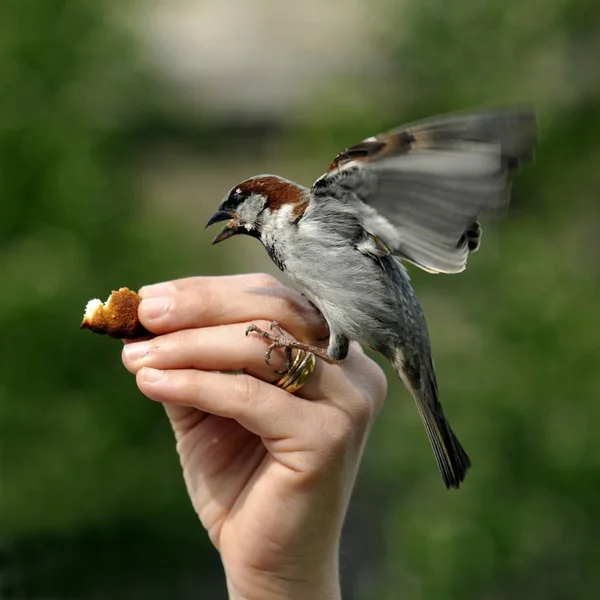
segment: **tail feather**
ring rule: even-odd
[[[447,488],[459,488],[471,464],[470,460],[451,428],[445,416],[441,405],[438,399],[437,387],[432,363],[430,369],[423,370],[422,366],[414,359],[410,361],[403,360],[400,365],[395,365],[399,375],[412,394],[426,431],[444,482]]]
[[[465,477],[467,470],[471,465],[470,460],[443,414],[434,414],[422,400],[415,397],[416,404],[427,433],[430,442],[442,477],[447,488],[458,488]]]

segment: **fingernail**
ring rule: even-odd
[[[167,311],[170,305],[170,299],[165,297],[147,298],[143,299],[140,305],[140,309],[146,318],[153,320],[162,317]]]
[[[139,294],[142,298],[146,298],[163,296],[167,296],[172,294],[176,292],[176,286],[171,282],[163,282],[161,283],[144,286],[139,290]]]
[[[147,342],[135,342],[137,343],[132,343],[125,346],[123,351],[128,359],[128,360],[133,361],[138,360],[148,354],[151,345]]]
[[[148,367],[144,367],[141,372],[141,381],[148,383],[153,383],[163,378],[164,374],[164,371]]]

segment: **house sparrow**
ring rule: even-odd
[[[407,261],[431,273],[459,273],[465,269],[469,254],[479,249],[481,230],[478,220],[484,214],[504,212],[510,200],[509,173],[532,158],[536,134],[535,114],[528,110],[501,110],[450,115],[426,120],[371,137],[343,151],[310,189],[275,175],[257,175],[237,185],[230,191],[206,225],[229,221],[212,243],[217,243],[239,233],[259,238],[273,261],[319,309],[328,324],[330,333],[327,351],[251,327],[273,342],[270,347],[303,348],[331,362],[345,359],[351,339],[384,355],[413,395],[446,487],[458,489],[471,463],[445,417],[440,401],[425,318],[402,261]]]

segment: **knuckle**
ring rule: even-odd
[[[329,444],[328,442],[329,451],[334,455],[338,455],[345,454],[362,444],[364,439],[372,424],[374,416],[374,410],[370,404],[366,399],[362,399],[362,401],[351,409],[344,412],[342,417],[338,417],[334,426],[328,428]]]
[[[233,376],[234,380],[232,388],[232,393],[235,397],[242,398],[256,398],[259,394],[261,390],[261,382],[253,377],[252,376],[243,374],[244,375],[239,375]]]
[[[346,375],[361,398],[360,404],[370,420],[373,420],[383,405],[387,392],[388,384],[386,376],[381,367],[372,359],[366,355],[361,347],[357,344],[353,344],[347,362],[347,366]]]
[[[356,405],[354,412],[355,420],[362,430],[367,426],[373,421],[375,414],[374,408],[374,404],[368,400],[368,399],[361,395],[360,401]]]
[[[382,406],[388,390],[388,382],[384,372],[376,363],[373,363],[375,370],[373,381],[373,403],[374,408],[373,412],[377,412]]]
[[[338,420],[334,427],[329,429],[329,446],[336,452],[345,452],[350,445],[354,436],[352,420],[348,418]]]
[[[265,273],[257,273],[251,275],[251,284],[260,287],[273,287],[281,285],[279,281],[273,276],[269,274]]]
[[[365,354],[363,347],[357,342],[351,342],[350,349],[351,352],[355,353],[360,356],[364,356]]]
[[[193,294],[186,294],[182,300],[181,313],[186,315],[189,320],[197,321],[200,314],[205,315],[210,315],[211,317],[218,316],[223,309],[222,303],[218,302],[215,293],[207,286],[203,286],[196,289]]]
[[[194,289],[199,286],[203,278],[198,276],[193,276],[172,280],[165,284],[169,290],[169,294],[177,294],[182,293],[190,289]]]
[[[373,423],[375,412],[373,405],[367,398],[361,394],[356,397],[344,402],[344,406],[339,408],[331,422],[325,427],[328,434],[330,448],[335,452],[341,452],[346,450],[350,447],[355,446],[358,440],[362,440]]]
[[[169,346],[167,342],[166,345],[164,340],[160,342],[154,342],[150,344],[144,357],[143,358],[147,360],[151,360],[161,356],[161,354],[165,354],[165,346]],[[168,354],[168,347],[167,352]]]
[[[192,282],[194,278],[190,277],[191,278],[187,278],[172,280],[170,283],[172,288],[175,293],[178,293],[185,289],[186,285],[188,285]]]

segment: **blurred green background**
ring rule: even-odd
[[[508,220],[485,227],[483,247],[460,277],[429,276],[411,268],[413,280],[428,316],[442,399],[474,466],[458,494],[443,488],[412,400],[392,375],[388,402],[370,440],[353,499],[342,546],[344,600],[549,599],[600,597],[600,372],[600,232],[600,10],[596,0],[427,0],[421,3],[372,0],[288,3],[263,0],[112,2],[2,0],[0,12],[0,598],[226,598],[220,563],[187,500],[170,429],[160,406],[145,401],[120,363],[120,343],[78,330],[85,301],[123,285],[132,287],[181,276],[275,270],[256,241],[242,238],[215,249],[202,226],[226,191],[243,177],[270,171],[309,185],[341,149],[389,127],[440,112],[475,107],[522,103],[536,106],[541,130],[536,164],[518,175]]]

